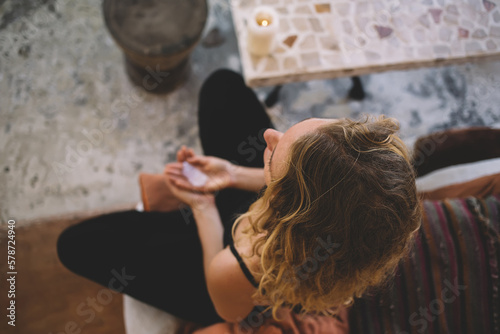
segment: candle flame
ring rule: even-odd
[[[271,24],[271,20],[263,18],[258,18],[257,21],[258,25],[261,26],[266,27],[270,25]]]

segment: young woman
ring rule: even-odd
[[[58,252],[61,262],[73,272],[157,307],[183,319],[205,325],[221,321],[238,322],[267,307],[275,317],[279,309],[285,307],[297,312],[335,315],[369,287],[379,284],[391,273],[407,250],[420,223],[420,213],[415,185],[415,177],[405,146],[396,134],[398,126],[393,119],[384,118],[355,121],[344,119],[307,119],[294,125],[284,133],[275,130],[253,91],[245,86],[241,76],[228,70],[219,70],[210,76],[201,89],[199,100],[199,129],[204,155],[196,155],[191,149],[181,148],[176,156],[178,161],[165,166],[165,181],[180,203],[190,206],[190,211],[182,210],[165,213],[127,211],[101,216],[70,227],[58,239]],[[182,161],[190,162],[208,175],[209,179],[203,187],[193,187],[182,174]],[[118,287],[109,282],[118,271],[129,276],[129,281]]]

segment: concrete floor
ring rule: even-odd
[[[176,150],[183,144],[193,147],[200,153],[196,116],[197,94],[203,80],[214,70],[223,67],[241,71],[238,51],[227,0],[209,0],[210,12],[203,36],[216,26],[226,40],[218,47],[208,48],[198,45],[192,55],[192,74],[185,84],[167,96],[149,95],[131,85],[125,73],[121,54],[102,22],[101,1],[97,0],[0,0],[0,178],[0,219],[2,223],[15,218],[20,226],[36,219],[78,212],[107,210],[131,205],[139,200],[138,176],[140,172],[161,172],[165,163],[174,160]],[[286,130],[290,125],[307,117],[357,117],[364,113],[389,115],[397,118],[401,124],[401,136],[410,146],[417,137],[442,129],[480,125],[500,127],[500,75],[500,62],[486,62],[460,66],[378,74],[362,77],[368,96],[363,102],[348,102],[344,99],[350,86],[349,78],[289,84],[283,88],[278,105],[269,112],[279,130]],[[256,90],[262,99],[269,88]]]

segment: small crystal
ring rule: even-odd
[[[476,19],[477,14],[477,10],[471,6],[467,5],[462,7],[461,14],[462,15],[466,18],[472,21],[475,21]]]
[[[474,28],[474,24],[470,21],[466,19],[463,19],[461,23],[461,25],[465,28],[469,29],[473,29]]]
[[[310,36],[305,37],[303,41],[300,44],[300,48],[303,49],[311,49],[316,47],[316,43],[315,39],[313,35],[308,35]]]
[[[489,24],[489,13],[485,12],[479,12],[478,14],[479,18],[478,18],[477,22],[483,26],[487,27]]]
[[[297,62],[295,58],[287,57],[284,61],[284,68],[288,70],[293,70],[297,69]]]
[[[411,59],[412,58],[414,57],[414,49],[410,47],[406,47],[404,50],[405,54],[406,57]]]
[[[498,47],[497,46],[492,40],[488,40],[486,44],[488,50],[494,50]]]
[[[375,21],[379,23],[379,24],[388,25],[389,25],[391,20],[391,16],[385,11],[380,11],[382,12],[377,12],[375,15]]]
[[[326,62],[331,65],[337,66],[338,67],[341,63],[340,64],[340,59],[339,55],[325,54],[323,54],[322,57],[322,59]]]
[[[343,50],[344,48],[346,52],[349,53],[356,51],[360,49],[360,47],[356,42],[356,40],[349,36],[347,36],[343,38],[342,42]],[[323,42],[323,39],[322,38],[322,43],[324,48],[328,48],[327,47]]]
[[[465,49],[467,53],[477,53],[483,51],[483,49],[479,43],[474,41],[475,42],[470,42],[466,43],[465,48]]]
[[[239,5],[240,8],[250,8],[255,6],[255,0],[242,0]]]
[[[277,71],[279,69],[277,60],[276,59],[272,57],[268,57],[266,66],[264,71],[269,72]]]
[[[263,5],[274,5],[278,3],[280,1],[278,0],[261,0]]]
[[[356,41],[360,47],[362,47],[366,45],[366,41],[362,36],[358,36],[356,39]]]
[[[339,49],[338,44],[336,40],[330,36],[324,36],[320,38],[321,46],[322,44],[323,49],[330,50],[337,50]]]
[[[315,32],[322,32],[323,30],[323,29],[320,22],[317,18],[309,18],[309,21],[312,27]]]
[[[341,3],[335,5],[336,9],[339,14],[339,15],[344,16],[348,16],[350,13],[350,3]]]
[[[439,29],[439,34],[440,40],[446,42],[450,41],[452,33],[452,30],[447,27],[441,27],[440,31]]]
[[[359,30],[362,32],[366,32],[366,28],[365,28],[368,23],[372,21],[371,20],[364,16],[356,16],[355,20]]]
[[[312,14],[311,10],[310,10],[309,6],[305,5],[301,6],[299,6],[295,9],[295,13],[302,14]]]
[[[448,56],[450,53],[450,49],[448,46],[444,45],[437,45],[435,46],[434,47],[434,51],[437,56]]]
[[[288,9],[285,7],[279,7],[275,9],[277,10],[276,11],[280,14],[288,14]]]
[[[369,9],[369,2],[363,1],[365,2],[361,2],[357,3],[356,10],[356,15],[363,14],[365,14]]]
[[[424,14],[419,17],[419,22],[424,26],[428,28],[430,27],[430,23],[429,18],[427,14]]]
[[[492,37],[500,37],[500,27],[498,27],[492,26],[491,28],[490,26],[489,35]]]
[[[400,40],[396,37],[394,35],[392,36],[388,39],[389,43],[389,45],[390,45],[396,48],[397,50],[401,45]]]
[[[253,70],[258,71],[260,67],[261,68],[262,68],[261,64],[263,63],[264,57],[256,56],[252,54],[250,54],[250,57],[252,65]]]
[[[375,25],[374,26],[374,27],[378,33],[380,39],[390,36],[392,34],[393,30],[392,28],[383,26]]]
[[[492,2],[487,0],[483,0],[484,7],[485,7],[488,12],[492,11],[495,8],[496,4]]]
[[[442,9],[432,8],[433,9],[429,9],[429,13],[430,13],[435,23],[438,24],[440,21],[440,17],[442,13]]]
[[[307,53],[301,55],[302,62],[305,67],[316,67],[321,65],[321,62],[318,54],[316,53]]]
[[[458,34],[460,38],[468,38],[469,34],[469,30],[461,28],[460,26],[458,29]]]
[[[433,58],[433,54],[432,50],[430,46],[423,46],[418,49],[419,58],[420,57],[429,58]]]
[[[306,19],[301,17],[294,17],[293,19],[292,17],[292,22],[296,29],[300,31],[307,31],[309,27],[308,26]]]
[[[494,22],[496,23],[500,22],[500,10],[498,10],[494,12],[493,17]]]
[[[342,23],[343,29],[345,33],[350,34],[353,32],[352,25],[350,21],[348,20],[344,20]]]
[[[443,20],[448,23],[451,24],[455,25],[458,24],[458,20],[457,16],[451,15],[447,15],[449,14],[445,15],[444,14]]]
[[[472,37],[478,39],[482,39],[486,37],[487,36],[486,32],[482,29],[478,29],[473,32]]]
[[[418,14],[422,12],[421,7],[421,5],[415,1],[416,2],[410,2],[408,8],[409,6],[409,12],[413,15]]]
[[[295,42],[297,38],[297,35],[290,35],[292,36],[288,36],[283,42],[285,44],[289,47],[291,48]]]
[[[208,180],[208,179],[207,175],[200,171],[195,167],[186,161],[184,161],[183,164],[183,173],[191,184],[196,187],[200,187],[204,185]]]
[[[372,4],[375,11],[377,12],[381,11],[385,9],[384,3],[381,1],[373,1]]]
[[[453,5],[448,5],[446,9],[448,13],[455,15],[459,15],[458,10],[456,5],[452,4]]]
[[[290,26],[288,20],[284,18],[283,18],[279,20],[280,30],[280,32],[286,33],[286,32],[290,31]]]
[[[392,21],[394,26],[398,31],[407,29],[407,21],[401,17],[397,16],[396,16],[392,18]]]
[[[286,50],[281,46],[277,46],[275,50],[274,49],[273,53],[284,53]]]
[[[424,42],[425,40],[425,32],[421,29],[418,29],[414,30],[414,37],[417,42]]]
[[[367,60],[372,61],[377,61],[381,59],[381,56],[377,53],[370,51],[366,50],[365,53]]]
[[[398,30],[397,32],[397,36],[404,44],[408,44],[411,43],[412,39],[412,33],[411,31],[407,29],[402,29],[404,30]]]
[[[317,13],[330,13],[331,11],[330,4],[326,3],[327,4],[315,4],[315,9]]]

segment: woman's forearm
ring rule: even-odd
[[[241,166],[234,166],[234,182],[233,187],[244,190],[257,192],[265,186],[264,168],[256,168]]]
[[[192,208],[193,215],[197,225],[198,233],[202,245],[204,269],[205,276],[207,279],[207,272],[210,264],[216,254],[223,250],[223,227],[218,210],[214,203],[200,206],[196,208]]]

